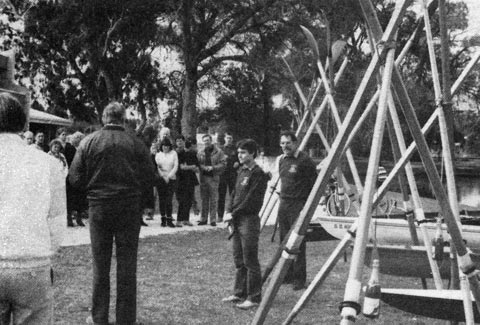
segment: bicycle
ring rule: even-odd
[[[351,200],[349,196],[343,191],[343,187],[340,191],[339,189],[337,180],[335,178],[331,178],[329,186],[328,186],[325,200],[326,204],[326,209],[329,216],[346,216],[350,210],[351,204]]]
[[[338,183],[336,179],[332,177],[332,178],[326,192],[325,199],[326,210],[329,216],[345,216],[349,213],[351,206],[351,200],[349,195],[342,190],[344,189],[339,190]],[[393,199],[388,199],[382,198],[375,208],[377,214],[386,215],[390,215],[397,206],[397,201]]]

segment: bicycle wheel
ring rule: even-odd
[[[338,195],[339,194],[335,192],[328,198],[327,203],[327,211],[330,216],[343,216],[347,215],[350,209],[351,203],[351,201],[348,195],[344,194],[343,197],[343,203],[344,207],[343,209],[343,213],[342,213],[340,196]]]

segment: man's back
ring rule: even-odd
[[[59,162],[53,158],[31,146],[27,146],[16,134],[0,133],[0,181],[0,236],[1,240],[0,257],[0,264],[14,265],[19,259],[28,260],[30,265],[46,264],[51,256],[59,245],[64,227],[64,220],[66,212],[65,193],[65,179]]]
[[[119,200],[131,198],[139,198],[143,188],[151,183],[153,178],[153,167],[148,150],[142,142],[119,125],[107,125],[103,129],[92,134],[82,141],[72,164],[69,179],[75,187],[86,187],[88,199],[93,201],[104,200]]]

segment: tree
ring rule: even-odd
[[[272,148],[264,143],[265,134],[263,116],[264,97],[261,83],[257,81],[257,73],[246,67],[231,66],[224,75],[223,82],[224,88],[219,89],[220,95],[217,102],[216,117],[217,121],[224,123],[224,128],[220,130],[222,132],[227,130],[233,133],[236,139],[247,138],[252,138],[264,146],[267,152],[272,152]],[[272,111],[269,122],[272,127],[269,131],[268,138],[277,138],[280,129],[287,129],[292,117],[286,108],[280,108]],[[274,147],[279,147],[276,142]]]
[[[143,118],[145,118],[145,106],[149,104],[154,105],[156,99],[163,96],[165,89],[158,76],[158,72],[150,57],[157,31],[156,19],[165,9],[165,2],[152,0],[117,1],[73,0],[61,2],[40,2],[28,11],[25,21],[24,50],[25,59],[21,61],[21,73],[35,84],[34,78],[43,77],[44,82],[41,86],[41,93],[47,100],[51,110],[64,110],[68,108],[75,117],[83,119],[101,116],[103,108],[109,101],[118,100],[134,106],[138,109]]]

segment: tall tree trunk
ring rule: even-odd
[[[262,81],[261,86],[261,92],[263,108],[263,142],[264,150],[269,151],[271,147],[270,135],[272,112],[272,107],[270,101],[268,81],[267,73],[265,73],[265,76]]]
[[[182,97],[183,104],[182,107],[181,124],[182,134],[186,137],[195,137],[196,133],[197,125],[197,112],[196,108],[197,86],[197,79],[194,73],[190,72],[188,68],[185,70],[187,71],[185,81]]]

